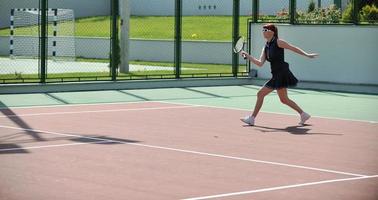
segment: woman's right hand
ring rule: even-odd
[[[241,52],[240,50],[240,54],[244,59],[248,58],[246,57],[250,55],[246,52],[242,50]]]

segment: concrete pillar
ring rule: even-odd
[[[120,55],[121,59],[120,60],[120,72],[124,73],[128,73],[129,71],[129,40],[130,12],[130,0],[119,0],[120,10],[120,17],[121,21],[120,30],[120,50],[121,48]]]

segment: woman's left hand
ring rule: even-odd
[[[306,55],[308,58],[315,58],[320,55],[316,53],[311,53]]]

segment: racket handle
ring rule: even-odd
[[[243,59],[246,60],[247,59],[246,55],[242,55]]]

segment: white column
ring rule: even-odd
[[[121,60],[120,67],[120,72],[124,73],[128,73],[129,71],[129,35],[130,15],[130,5],[129,0],[119,0],[120,10],[120,15],[121,23],[120,30],[121,28],[120,35],[120,50],[121,48],[120,55],[120,62]]]

